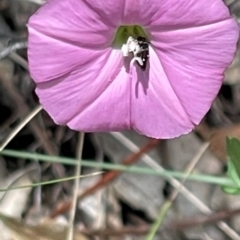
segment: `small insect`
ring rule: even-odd
[[[147,63],[149,56],[149,44],[146,39],[147,38],[142,37],[138,37],[137,39],[132,38],[134,37],[129,37],[127,41],[127,43],[122,46],[122,51],[124,56],[129,56],[129,52],[133,54],[133,58],[130,64],[130,65],[134,63],[136,61],[141,70],[145,71],[147,64]]]
[[[138,56],[142,59],[142,63],[143,63],[141,66],[139,62],[137,62],[140,67],[143,71],[146,69],[147,61],[149,57],[149,44],[146,39],[147,38],[142,37],[138,37],[137,40],[141,50],[137,53],[137,57]]]

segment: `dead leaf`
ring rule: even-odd
[[[42,240],[66,240],[67,233],[67,229],[68,230],[66,225],[57,224],[53,221],[48,221],[43,223],[36,226],[32,226],[27,224],[22,221],[24,220],[19,220],[5,215],[0,213],[0,218],[7,228],[12,232],[12,236],[13,240],[31,240],[35,239]],[[75,231],[74,238],[74,240],[87,240],[89,239],[80,233]]]

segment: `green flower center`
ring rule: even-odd
[[[120,48],[124,45],[122,44],[126,44],[127,41],[130,36],[136,39],[139,37],[144,37],[148,40],[149,40],[147,35],[146,33],[141,26],[137,25],[127,26],[128,25],[123,25],[118,28],[113,41],[112,46],[115,48]]]

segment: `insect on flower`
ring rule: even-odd
[[[57,124],[66,125],[75,130],[89,132],[132,130],[147,136],[157,138],[173,138],[189,132],[199,123],[210,108],[222,84],[225,70],[231,63],[235,54],[239,31],[237,23],[222,0],[138,0],[105,0],[49,0],[29,19],[28,28],[29,33],[28,50],[29,67],[31,76],[36,83],[36,92],[43,107]]]
[[[145,37],[140,37],[140,36],[135,39],[133,37],[129,37],[126,44],[123,44],[122,48],[123,56],[128,57],[130,52],[131,53],[133,54],[133,58],[131,61],[130,65],[131,65],[136,61],[139,67],[144,71],[145,71],[147,65],[147,61],[149,57],[149,44],[146,39]]]
[[[139,45],[141,49],[141,51],[137,54],[142,60],[142,65],[139,63],[140,68],[144,71],[145,70],[147,65],[147,61],[149,57],[149,43],[147,41],[145,37],[138,37],[137,40]]]

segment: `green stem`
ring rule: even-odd
[[[151,228],[151,229],[146,238],[146,240],[152,240],[155,236],[159,228],[162,224],[167,213],[171,207],[172,203],[169,199],[168,201],[166,201],[160,211],[160,213],[157,219],[154,224]]]
[[[159,176],[166,178],[172,177],[180,179],[184,179],[186,177],[186,173],[166,170],[157,170],[145,167],[125,166],[120,164],[116,164],[104,163],[82,160],[82,166],[86,167],[99,168],[110,170],[114,170],[125,171],[133,173],[143,174],[147,174]],[[77,163],[76,159],[69,158],[65,157],[49,156],[41,154],[31,153],[12,150],[2,150],[0,154],[6,156],[18,158],[22,158],[34,160],[39,161],[45,161],[55,163],[60,163],[68,165],[76,165]],[[237,187],[231,179],[224,177],[220,177],[208,175],[196,174],[190,174],[187,179],[190,180],[220,185],[220,186]]]

